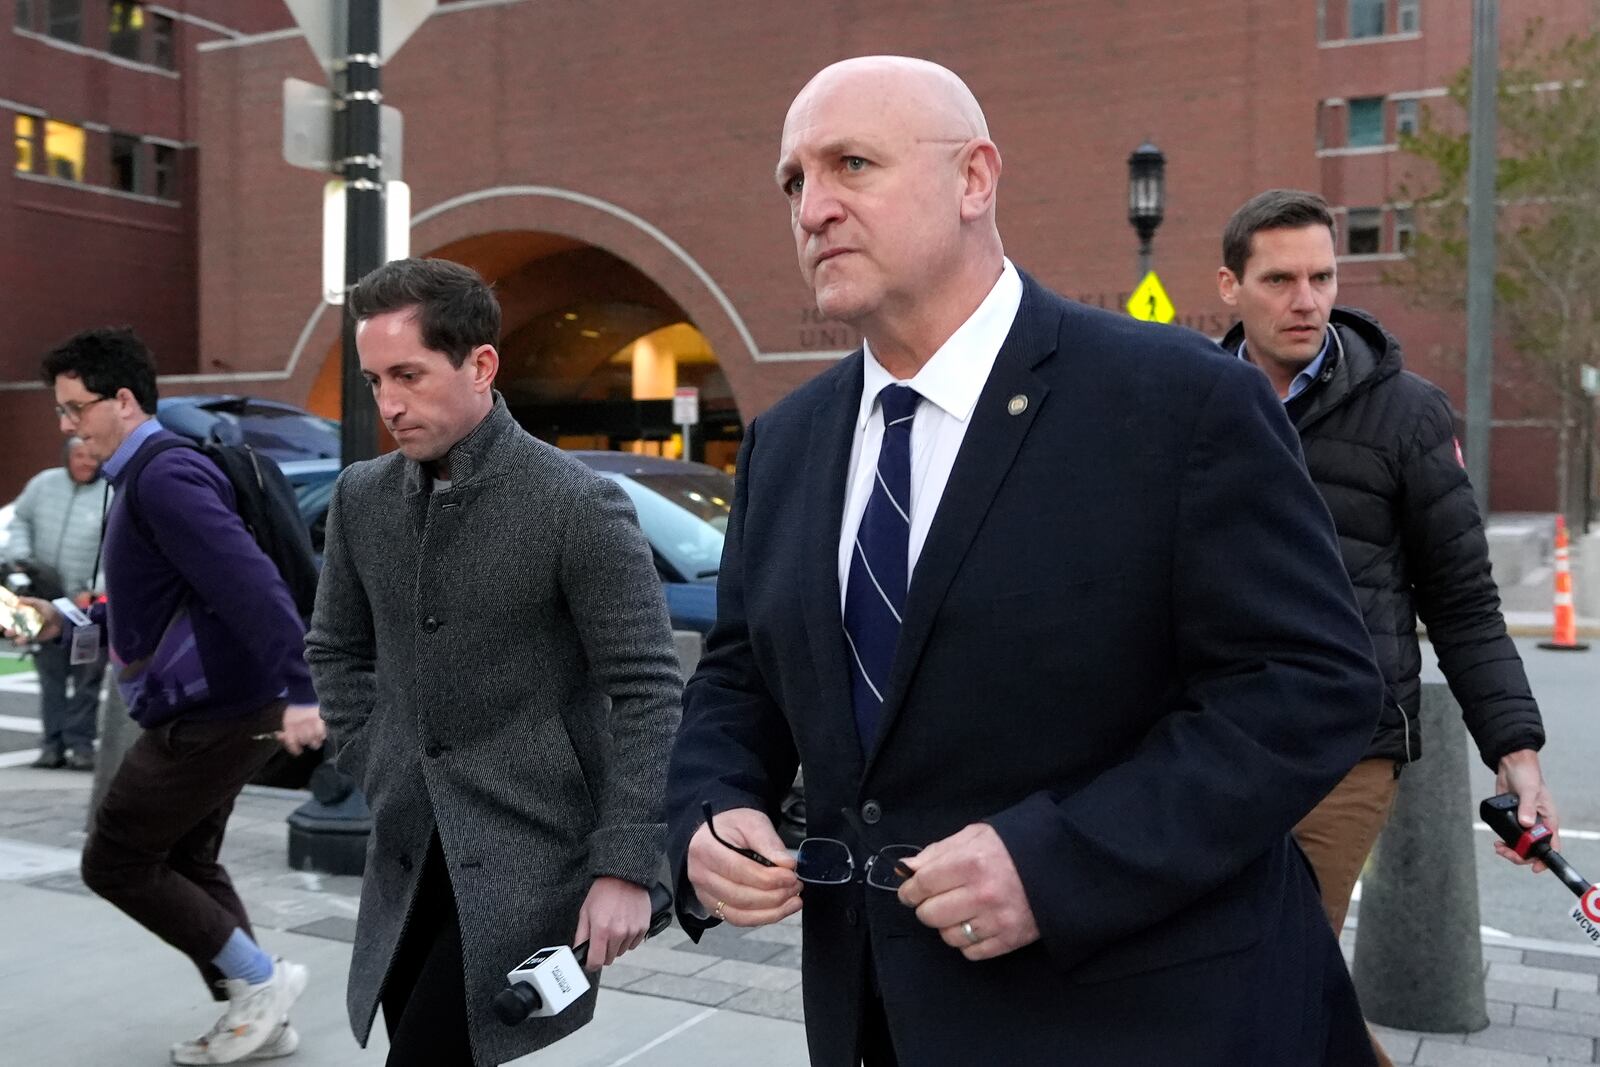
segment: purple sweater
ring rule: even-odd
[[[238,517],[232,485],[212,461],[193,449],[169,449],[152,459],[139,476],[136,495],[143,530],[129,513],[124,483],[130,462],[107,463],[115,492],[105,526],[104,557],[111,659],[117,667],[121,693],[133,718],[148,729],[179,716],[218,719],[248,714],[279,698],[308,705],[316,701],[304,655],[304,627],[285,582]],[[133,455],[172,433],[163,430],[143,436]]]

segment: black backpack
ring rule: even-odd
[[[160,439],[139,450],[122,479],[122,492],[131,516],[148,541],[154,539],[140,515],[136,495],[137,478],[156,455],[174,448],[192,448],[210,458],[234,487],[237,512],[252,536],[283,577],[302,620],[308,623],[314,606],[318,573],[308,532],[301,517],[292,487],[276,463],[259,455],[251,446],[194,441],[177,437]]]

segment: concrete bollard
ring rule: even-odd
[[[1488,1027],[1472,824],[1477,803],[1470,792],[1466,733],[1458,706],[1444,683],[1429,683],[1422,686],[1421,718],[1426,757],[1403,772],[1394,812],[1375,849],[1363,878],[1353,976],[1365,1015],[1372,1022],[1394,1028],[1430,1032],[1472,1032]]]

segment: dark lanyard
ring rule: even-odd
[[[106,518],[109,504],[110,482],[107,480],[103,494],[100,533],[94,565],[90,577],[90,594],[95,591],[96,580],[100,574],[100,565],[102,560],[106,523]]]

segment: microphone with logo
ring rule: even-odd
[[[499,1020],[507,1026],[517,1026],[528,1019],[554,1016],[585,994],[591,986],[583,967],[588,946],[587,940],[573,949],[564,945],[542,948],[507,973],[507,987],[494,997],[492,1007]],[[646,937],[653,937],[670,924],[672,916],[672,896],[666,885],[658,882],[650,890],[651,919]]]
[[[1585,880],[1562,855],[1551,847],[1552,832],[1543,822],[1536,822],[1533,827],[1524,829],[1515,817],[1520,800],[1516,794],[1506,793],[1483,800],[1480,805],[1480,817],[1520,858],[1537,860],[1546,864],[1565,885],[1580,899],[1569,914],[1592,943],[1600,945],[1600,888]]]

